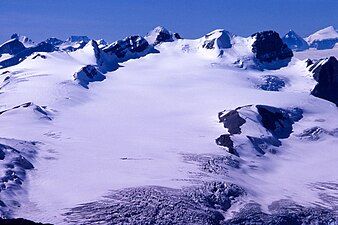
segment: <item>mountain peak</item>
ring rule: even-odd
[[[12,39],[16,39],[20,41],[22,43],[27,47],[29,47],[35,44],[34,41],[33,41],[29,38],[27,36],[23,36],[16,33],[12,34],[10,38]]]
[[[337,42],[338,44],[338,33],[333,26],[328,26],[330,27],[327,27],[318,31],[311,35],[306,38],[307,42],[309,43],[310,47],[320,49],[330,49],[334,47]]]
[[[217,29],[207,34],[203,37],[205,40],[203,43],[202,47],[207,49],[211,49],[218,48],[218,49],[231,48],[232,44],[231,43],[231,36],[229,32],[224,30],[225,29]]]
[[[326,39],[333,39],[338,38],[338,33],[333,26],[329,26],[329,27],[324,28],[314,33],[307,38],[308,42],[312,43],[312,42],[316,41],[320,41]]]
[[[161,26],[157,26],[146,35],[145,38],[148,42],[148,43],[156,45],[159,44],[163,42],[173,42],[174,40],[181,39],[181,36],[177,33],[173,33],[165,28]]]
[[[73,35],[69,37],[66,41],[71,42],[81,42],[81,41],[85,42],[89,42],[91,40],[86,36],[81,36]]]
[[[291,49],[296,51],[300,51],[308,49],[309,47],[308,43],[294,31],[292,30],[290,30],[282,39],[285,44]]]

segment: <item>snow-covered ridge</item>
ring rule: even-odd
[[[330,49],[335,47],[336,43],[338,43],[338,33],[333,26],[329,26],[329,27],[322,29],[307,37],[306,39],[310,46],[310,47],[318,49]]]
[[[328,26],[330,27],[327,27],[318,31],[313,34],[308,36],[306,39],[309,43],[313,43],[315,41],[322,41],[326,39],[334,39],[338,38],[338,33],[333,26]]]

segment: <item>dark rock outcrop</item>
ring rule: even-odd
[[[338,106],[338,62],[336,58],[332,56],[328,59],[322,60],[311,66],[310,70],[313,72],[313,76],[314,78],[318,83],[315,87],[311,92],[311,94],[317,97],[325,99],[334,103]]]
[[[306,62],[306,67],[309,67],[315,63],[310,59],[306,59],[305,64]]]
[[[229,153],[241,157],[241,153],[243,153],[243,148],[240,146],[252,146],[249,148],[244,148],[245,151],[251,151],[251,149],[255,149],[255,155],[263,155],[268,152],[272,153],[276,153],[276,147],[282,146],[280,139],[288,138],[293,131],[292,125],[302,118],[302,110],[298,108],[287,109],[283,109],[265,105],[249,105],[247,106],[239,107],[234,110],[219,113],[220,122],[222,122],[228,133],[222,135],[216,139],[216,144],[223,147],[226,147]],[[248,126],[254,130],[242,130],[242,126],[248,122],[252,124]],[[235,136],[237,137],[241,135],[245,138],[232,138]],[[262,131],[266,129],[266,132]]]
[[[291,49],[289,49],[287,45],[283,42],[278,33],[274,31],[262,31],[264,32],[259,32],[252,35],[255,39],[254,43],[252,45],[252,51],[254,54],[255,58],[260,66],[265,69],[276,69],[285,66],[290,62],[292,57],[293,57],[293,53]]]
[[[140,36],[131,36],[121,40],[119,40],[113,43],[102,49],[103,51],[109,55],[114,55],[121,61],[125,61],[129,59],[142,57],[149,53],[152,48],[147,41],[147,40]]]
[[[221,122],[225,125],[223,126],[228,129],[228,131],[231,135],[234,134],[239,134],[241,133],[241,129],[239,128],[247,121],[240,116],[238,111],[236,110],[232,110],[228,112],[227,111],[224,115],[224,112],[220,112],[218,116],[220,121]]]
[[[274,153],[272,154],[276,153],[276,152],[275,148],[271,148],[271,146],[277,147],[281,146],[281,141],[273,137],[269,137],[263,138],[265,137],[259,137],[261,138],[248,136],[247,137],[250,141],[252,143],[253,147],[259,154],[259,155],[263,155],[267,152]]]
[[[299,121],[302,117],[302,110],[298,108],[295,108],[291,110],[286,110],[269,106],[263,105],[257,105],[256,107],[261,118],[261,122],[263,126],[264,127],[275,137],[279,139],[284,138],[288,138],[292,132],[292,127],[293,123]]]
[[[91,82],[99,81],[103,81],[106,77],[92,65],[89,65],[82,67],[80,70],[73,75],[74,79],[82,86],[86,88],[88,88],[88,84]]]
[[[234,148],[234,144],[230,137],[232,136],[228,134],[223,134],[215,140],[217,145],[224,147],[226,147],[227,148],[229,153],[233,154],[238,156],[238,154]]]

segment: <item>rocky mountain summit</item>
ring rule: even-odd
[[[292,57],[293,57],[293,53],[291,49],[289,49],[287,45],[283,42],[278,33],[273,31],[266,31],[262,32],[259,32],[252,35],[255,39],[254,43],[252,45],[252,51],[259,64],[260,64],[265,68],[270,68],[272,69],[280,67],[285,66],[290,62]],[[278,64],[281,63],[281,65]]]
[[[309,48],[309,44],[301,37],[294,31],[292,30],[290,30],[282,39],[285,44],[292,50],[297,51],[303,51],[308,49]]]

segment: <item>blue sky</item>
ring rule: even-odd
[[[301,35],[306,36],[321,28],[332,25],[338,28],[338,0],[203,0],[138,0],[58,0],[0,0],[0,42],[8,39],[11,34],[16,32],[28,36],[34,40],[39,41],[53,36],[64,39],[71,35],[87,35],[92,38],[103,38],[110,42],[132,34],[139,34],[144,35],[155,26],[161,25],[188,38],[197,38],[217,28],[223,28],[239,35],[247,36],[257,31],[273,29],[282,34],[286,33],[291,28]]]

